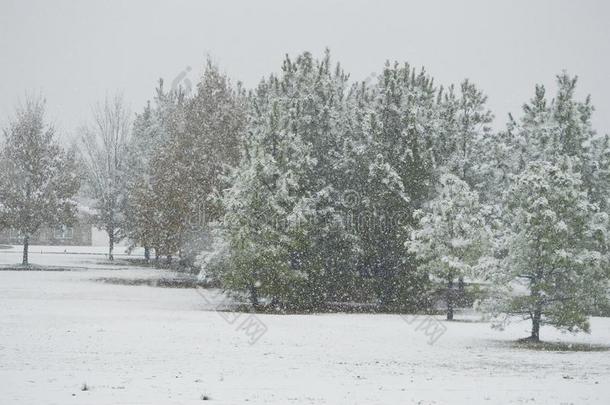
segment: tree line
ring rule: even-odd
[[[589,98],[578,100],[575,94],[577,79],[564,73],[557,76],[557,92],[552,97],[539,85],[518,118],[510,115],[505,130],[494,131],[486,95],[469,80],[446,87],[437,85],[430,75],[407,64],[386,62],[375,81],[356,82],[326,53],[318,60],[309,53],[284,58],[280,71],[265,78],[252,90],[232,81],[209,60],[192,94],[179,87],[167,90],[160,80],[152,100],[132,118],[120,97],[108,99],[95,109],[91,123],[81,129],[75,150],[63,153],[42,121],[42,103],[27,103],[5,131],[0,182],[0,223],[29,235],[44,223],[57,223],[73,216],[78,185],[91,202],[98,225],[108,233],[111,243],[124,238],[134,246],[144,246],[146,261],[154,257],[199,270],[201,277],[248,301],[255,310],[318,311],[368,303],[375,311],[430,311],[442,302],[448,319],[453,319],[454,309],[475,298],[491,313],[522,316],[532,321],[532,340],[539,340],[540,325],[549,324],[572,331],[589,330],[588,316],[608,306],[608,222],[610,175],[610,138],[596,133],[590,121],[594,109]]]

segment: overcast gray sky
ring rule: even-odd
[[[330,47],[335,61],[340,61],[356,80],[381,69],[385,59],[407,61],[416,66],[423,66],[441,83],[446,84],[470,78],[488,94],[490,106],[496,115],[496,127],[503,127],[508,111],[519,112],[521,104],[531,97],[535,82],[553,86],[555,75],[564,69],[580,77],[580,95],[591,94],[597,110],[593,123],[600,133],[610,132],[610,1],[478,1],[251,1],[132,1],[0,0],[0,124],[4,125],[15,104],[27,92],[42,92],[47,98],[50,117],[66,136],[73,135],[77,126],[88,117],[90,106],[108,92],[123,91],[133,110],[137,112],[152,95],[159,76],[170,81],[188,66],[192,66],[191,79],[195,80],[208,53],[232,77],[252,86],[271,71],[279,71],[284,53],[293,55],[306,50],[320,56],[326,46]]]

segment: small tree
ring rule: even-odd
[[[470,190],[467,184],[452,174],[442,174],[440,180],[440,184],[437,195],[428,205],[427,210],[418,212],[419,219],[418,228],[412,232],[411,238],[406,244],[410,252],[416,255],[417,259],[422,263],[421,269],[427,271],[436,278],[443,281],[446,286],[445,298],[447,306],[447,320],[452,320],[455,302],[454,291],[454,284],[456,280],[464,277],[477,275],[478,266],[486,250],[486,240],[488,240],[488,232],[479,202],[477,193]]]
[[[76,205],[73,199],[79,188],[79,182],[75,172],[74,157],[72,153],[66,153],[57,142],[53,128],[44,123],[45,102],[41,99],[27,99],[24,106],[17,109],[15,118],[4,131],[5,141],[0,157],[0,224],[19,232],[23,239],[23,266],[29,265],[28,252],[30,237],[43,226],[54,226],[71,222],[75,215]]]
[[[527,339],[536,342],[540,341],[540,326],[547,324],[572,332],[589,331],[588,315],[603,301],[607,299],[608,275],[604,269],[607,264],[606,249],[607,215],[599,212],[597,206],[590,203],[579,175],[571,169],[571,160],[566,158],[561,166],[545,162],[532,163],[517,177],[509,191],[507,209],[512,229],[504,271],[506,276],[503,282],[510,282],[513,287],[520,286],[524,294],[511,294],[503,307],[504,313],[521,315],[532,322],[531,336]]]
[[[113,251],[115,242],[121,239],[121,234],[122,212],[125,201],[126,185],[126,165],[131,122],[129,113],[123,102],[122,97],[118,95],[111,99],[108,98],[93,109],[93,120],[91,125],[82,129],[80,153],[85,171],[89,196],[94,200],[94,207],[96,211],[94,218],[98,226],[107,232],[109,239],[109,260],[114,260]]]

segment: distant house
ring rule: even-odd
[[[51,228],[49,227],[42,228],[30,237],[30,245],[58,245],[81,246],[91,246],[93,241],[93,227],[87,207],[79,207],[78,215],[74,223],[67,225],[63,225]],[[23,243],[23,237],[20,233],[11,229],[6,230],[0,230],[0,244],[10,244],[19,245]]]

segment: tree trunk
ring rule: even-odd
[[[114,229],[110,229],[108,230],[109,240],[109,252],[108,257],[110,261],[113,261],[114,260],[114,256],[113,252],[114,248]]]
[[[458,280],[457,297],[455,300],[458,307],[464,307],[466,302],[465,297],[465,283],[464,278],[463,276],[459,276]]]
[[[532,331],[529,340],[535,342],[539,342],[540,340],[540,330],[541,314],[541,310],[539,307],[535,309],[532,319]]]
[[[23,241],[23,254],[22,265],[24,266],[28,266],[29,264],[29,235],[25,235]]]
[[[150,261],[150,247],[146,246],[144,248],[144,258],[146,263],[148,264]]]
[[[379,271],[381,284],[379,294],[379,299],[380,309],[385,312],[392,310],[394,302],[394,292],[395,294],[393,279],[394,272],[390,269],[388,263],[382,263]]]
[[[185,254],[183,250],[179,250],[178,254],[179,262],[179,266],[183,268],[188,268],[190,264],[189,262],[189,258],[187,254]]]
[[[450,321],[453,320],[454,314],[453,290],[453,279],[451,276],[448,280],[446,297],[447,305],[447,314],[446,319]]]
[[[530,279],[530,297],[532,300],[534,306],[534,310],[531,314],[532,323],[532,327],[531,336],[526,340],[533,342],[540,342],[540,328],[542,309],[540,287],[539,282],[542,278],[543,274],[542,270],[538,269],[536,272],[534,277]]]
[[[250,284],[249,290],[250,296],[249,296],[251,304],[254,310],[258,310],[259,307],[258,294],[257,290],[254,284]]]

